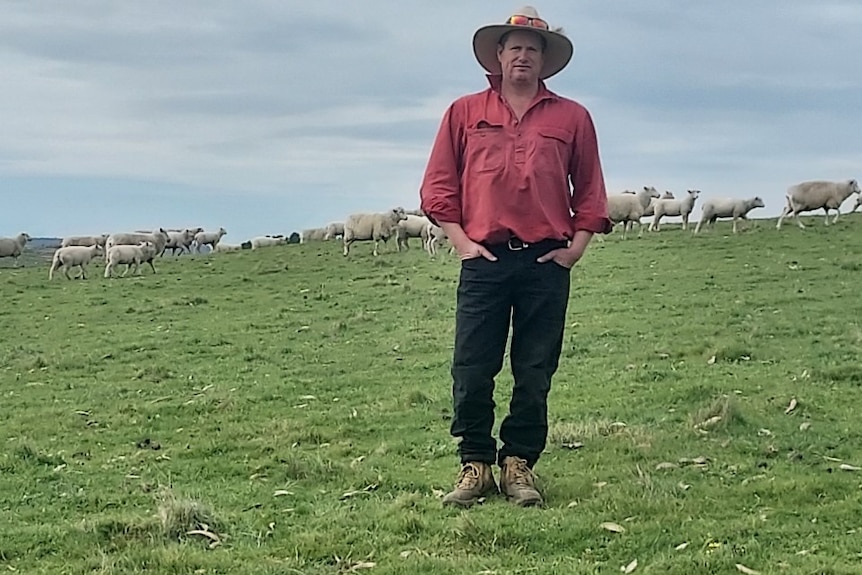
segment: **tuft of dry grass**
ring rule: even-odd
[[[710,430],[725,429],[734,424],[744,423],[745,420],[736,399],[728,395],[722,395],[715,398],[707,405],[696,410],[691,416],[691,423],[694,428],[700,430]]]
[[[613,421],[609,419],[595,419],[582,421],[553,423],[549,426],[548,441],[549,445],[570,446],[602,438],[616,438],[627,439],[639,444],[649,443],[650,434],[645,427],[637,425],[632,426],[620,421]]]
[[[161,489],[158,495],[158,515],[163,535],[171,539],[184,539],[192,531],[218,532],[222,530],[222,525],[209,505],[193,499],[178,496],[172,489],[166,487]]]

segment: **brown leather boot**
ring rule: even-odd
[[[535,475],[524,459],[512,456],[504,457],[501,467],[500,489],[504,493],[508,500],[520,506],[524,507],[545,505],[543,499],[535,484]]]
[[[491,465],[481,462],[465,462],[462,466],[456,482],[455,489],[442,498],[442,505],[453,505],[465,507],[470,507],[482,497],[499,492],[493,476]]]

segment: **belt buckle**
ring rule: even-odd
[[[529,247],[529,244],[523,241],[516,237],[512,237],[507,241],[509,250],[514,251],[519,251]]]

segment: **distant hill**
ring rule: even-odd
[[[60,238],[55,238],[40,237],[36,238],[31,238],[27,245],[27,249],[38,250],[56,249],[60,246],[62,239]]]

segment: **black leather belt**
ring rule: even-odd
[[[513,235],[504,245],[511,251],[520,251],[529,248],[541,248],[550,250],[568,246],[567,240],[545,239],[528,243]]]

